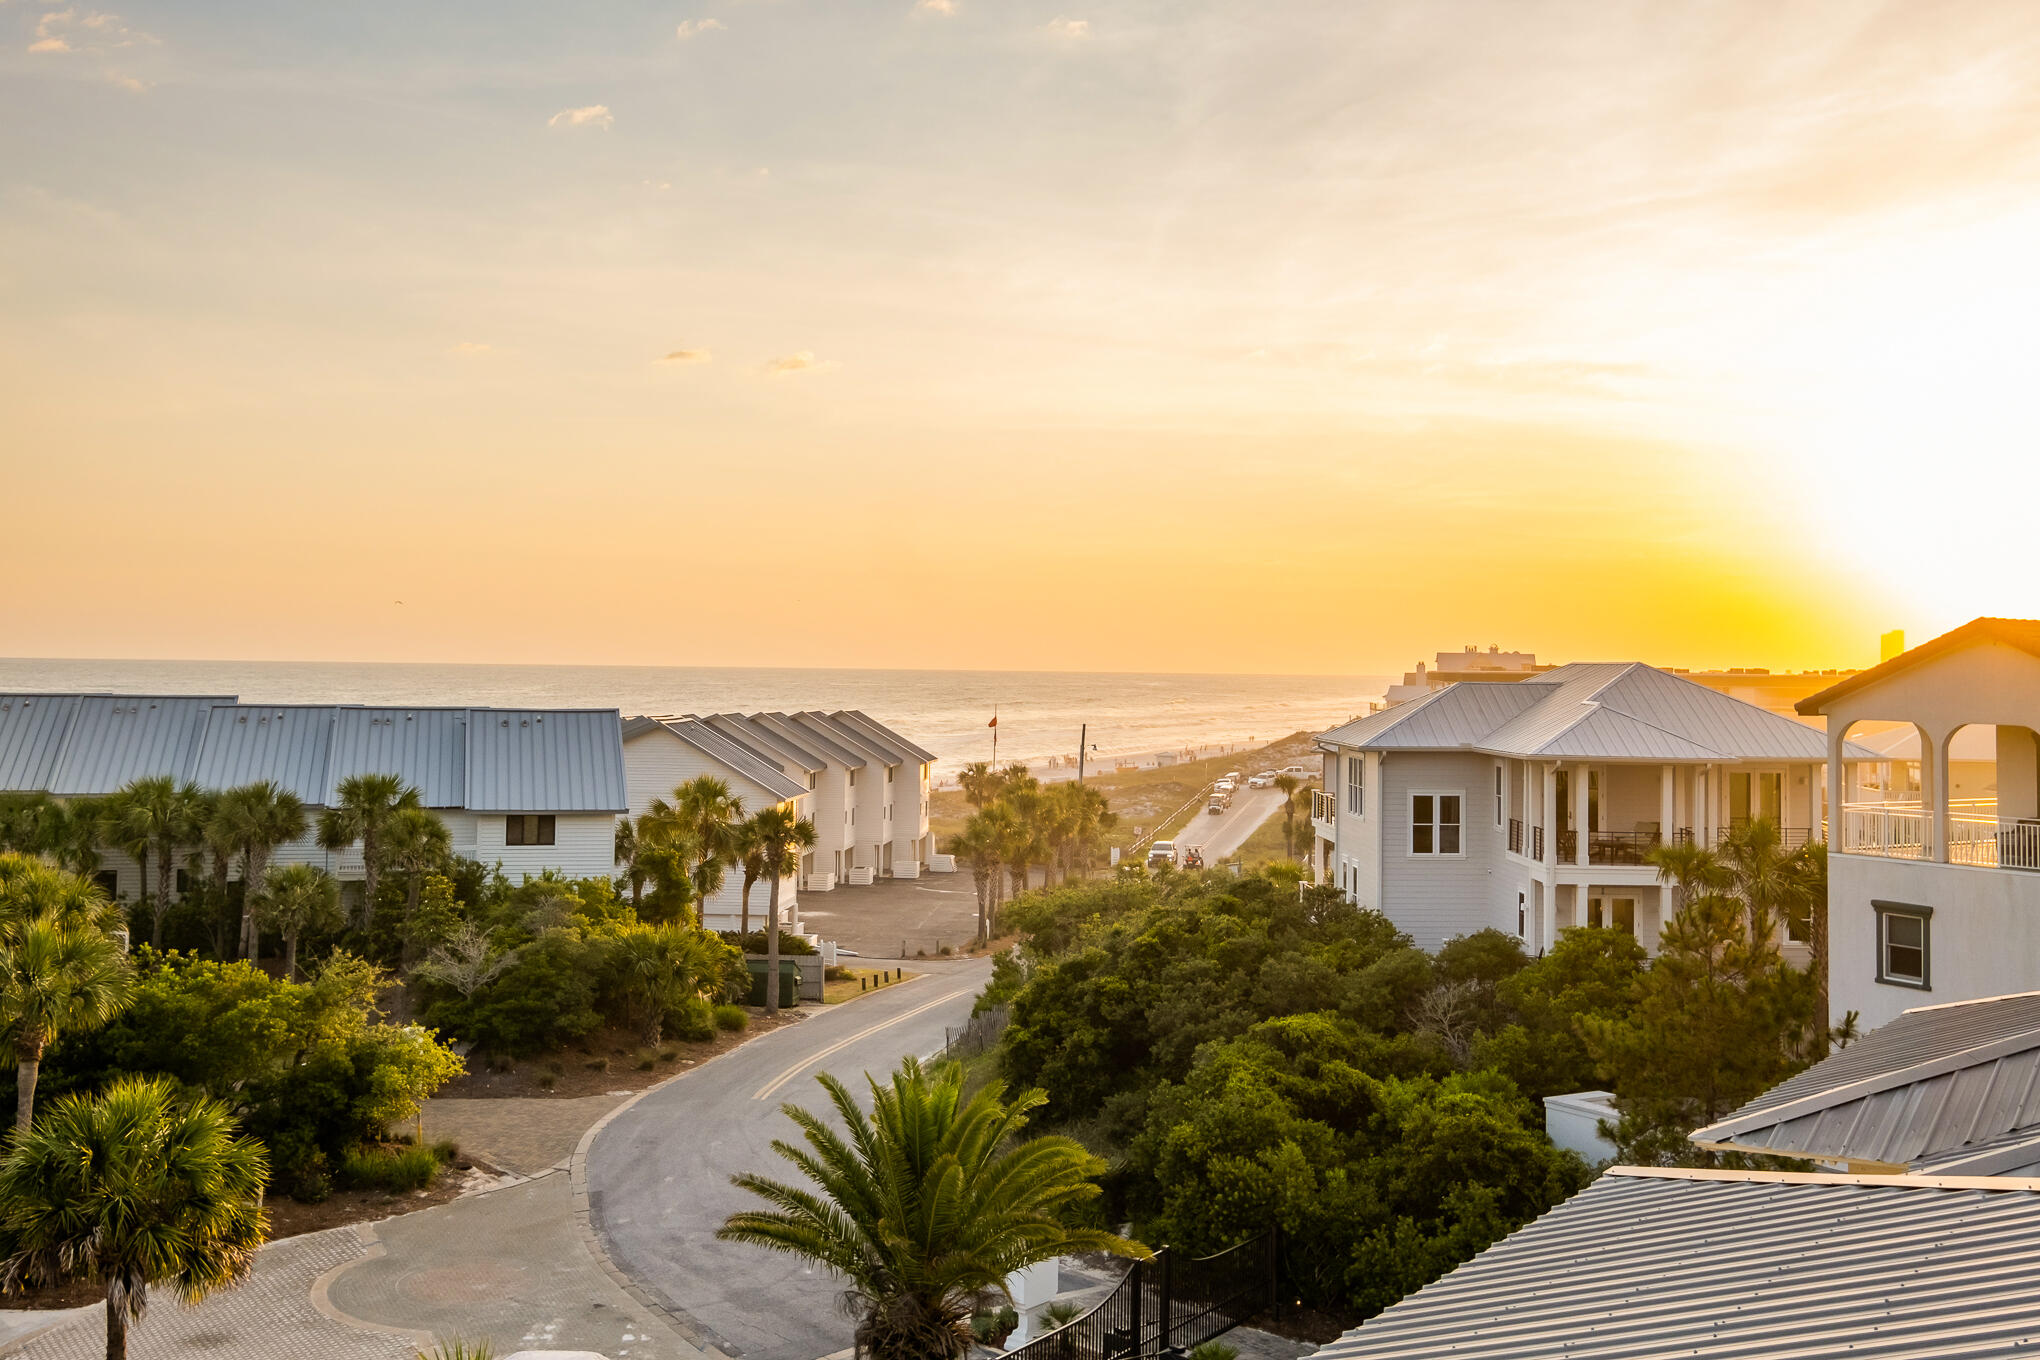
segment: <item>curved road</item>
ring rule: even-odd
[[[826,1099],[813,1077],[826,1070],[864,1092],[862,1073],[886,1074],[905,1056],[940,1052],[946,1027],[961,1024],[990,973],[988,960],[927,965],[928,973],[866,999],[823,1009],[802,1023],[768,1033],[656,1090],[615,1117],[592,1141],[586,1169],[591,1224],[612,1264],[701,1335],[702,1342],[745,1360],[815,1360],[851,1346],[851,1325],[839,1308],[841,1287],[834,1277],[792,1257],[714,1240],[714,1231],[731,1212],[759,1202],[730,1184],[731,1174],[754,1170],[792,1181],[799,1175],[770,1149],[770,1140],[797,1134],[779,1109],[785,1102],[821,1109]]]

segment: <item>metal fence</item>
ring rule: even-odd
[[[1151,1261],[1134,1263],[1120,1283],[1093,1310],[1007,1354],[1025,1360],[1132,1360],[1196,1346],[1275,1308],[1278,1296],[1279,1234],[1272,1231],[1206,1258],[1180,1257],[1165,1247]]]
[[[996,1006],[984,1012],[970,1016],[962,1026],[946,1026],[944,1057],[959,1058],[974,1057],[988,1050],[997,1042],[1009,1020],[1009,1009],[1004,1006]]]

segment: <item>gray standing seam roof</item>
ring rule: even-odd
[[[0,694],[0,792],[47,790],[63,740],[75,713],[81,696],[76,695]]]
[[[868,736],[860,733],[818,711],[804,711],[793,715],[794,719],[809,731],[824,735],[839,746],[858,753],[867,761],[885,765],[901,764],[905,758],[903,754],[890,751]]]
[[[1614,1167],[1580,1194],[1316,1352],[1318,1360],[1704,1360],[1876,1356],[1886,1360],[2033,1355],[2040,1331],[2040,1181],[1967,1182],[1750,1173],[1689,1173]]]
[[[831,715],[836,721],[850,725],[853,730],[868,733],[901,752],[909,763],[934,763],[938,758],[933,754],[896,731],[859,710],[841,710]]]
[[[710,715],[701,719],[720,732],[757,753],[760,757],[794,765],[806,773],[818,773],[827,767],[827,758],[797,744],[788,736],[747,715],[731,713]]]
[[[1900,1167],[1939,1174],[2012,1175],[2040,1164],[2040,992],[1911,1010],[1774,1088],[1718,1122],[1689,1135],[1697,1144],[1873,1167]]]
[[[226,789],[266,780],[284,787],[308,805],[328,804],[328,760],[332,745],[335,708],[330,705],[223,705],[211,708],[189,777],[203,788]]]
[[[201,697],[165,696],[81,695],[50,772],[47,791],[58,796],[104,795],[118,790],[137,779],[167,775],[181,780],[189,777],[209,712],[216,706],[234,702],[230,696]]]
[[[320,801],[329,807],[337,801],[340,782],[362,774],[398,772],[419,790],[422,803],[429,808],[463,808],[467,806],[467,731],[471,710],[464,708],[341,707],[337,710],[328,773],[328,790]]]
[[[655,725],[761,787],[781,802],[806,794],[805,784],[791,779],[777,765],[757,756],[740,744],[696,718],[682,717],[633,718],[626,732],[633,737]]]
[[[626,812],[628,808],[622,753],[621,726],[617,710],[520,710],[480,708],[470,710],[467,726],[467,807],[477,812]]]
[[[1321,744],[1382,749],[1464,749],[1517,758],[1698,762],[1767,760],[1826,761],[1827,737],[1813,728],[1681,677],[1638,663],[1585,663],[1559,667],[1513,683],[1459,683],[1322,734]],[[1850,744],[1851,758],[1874,759],[1872,751]]]
[[[775,731],[783,730],[789,737],[826,756],[834,763],[853,769],[861,768],[869,763],[866,755],[837,739],[831,728],[819,727],[802,720],[807,715],[773,712],[753,716],[758,720],[771,724]]]

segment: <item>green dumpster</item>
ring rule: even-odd
[[[793,959],[781,958],[780,965],[779,1005],[784,1009],[798,1005],[799,965]],[[769,960],[764,958],[746,957],[746,963],[750,976],[750,988],[747,1000],[749,1005],[760,1006],[766,1005],[766,982]]]

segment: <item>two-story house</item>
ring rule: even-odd
[[[1595,925],[1629,929],[1651,950],[1670,913],[1670,898],[1646,852],[1671,839],[1712,844],[1736,824],[1762,818],[1777,824],[1788,847],[1822,837],[1824,739],[1819,730],[1639,662],[1566,665],[1513,682],[1455,684],[1327,732],[1317,741],[1325,762],[1324,787],[1312,793],[1317,881],[1336,884],[1358,905],[1379,909],[1426,949],[1486,927],[1514,933],[1533,951],[1547,950],[1566,927]]]
[[[1830,1000],[1835,1021],[1854,1010],[1863,1029],[1876,1028],[1912,1007],[2040,989],[2040,701],[2040,621],[1980,618],[1802,700],[1800,710],[1828,721],[1828,803],[1841,809],[1829,857]],[[1866,754],[1852,739],[1859,734],[1879,748]]]

